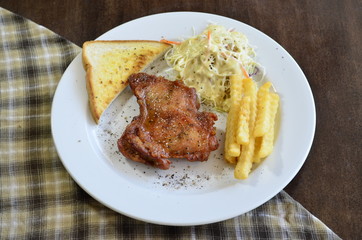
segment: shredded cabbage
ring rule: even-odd
[[[247,37],[242,33],[226,29],[225,27],[217,25],[209,25],[202,33],[184,41],[179,45],[175,45],[166,53],[165,58],[168,65],[178,72],[179,76],[187,86],[195,88],[201,98],[202,102],[220,111],[228,112],[230,105],[230,89],[229,76],[239,73],[242,66],[250,76],[255,72],[257,64],[254,59],[256,55],[254,49],[249,45]]]

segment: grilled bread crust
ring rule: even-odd
[[[166,50],[170,48],[170,45],[162,42],[145,40],[121,40],[117,41],[88,41],[83,44],[82,58],[83,62],[83,66],[86,72],[86,84],[89,100],[89,104],[92,115],[97,125],[102,114],[111,103],[128,84],[127,79],[131,74],[140,72],[156,59],[160,56],[164,54]]]

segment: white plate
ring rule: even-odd
[[[313,140],[315,128],[315,107],[311,90],[303,73],[295,61],[278,43],[259,31],[243,23],[224,17],[210,14],[189,12],[177,12],[147,16],[127,23],[115,28],[101,36],[99,39],[138,39],[159,40],[164,37],[171,40],[189,37],[195,32],[200,33],[211,21],[229,28],[233,28],[247,35],[251,44],[257,47],[257,61],[265,67],[268,79],[273,83],[281,98],[281,104],[279,129],[273,153],[255,169],[247,180],[240,181],[233,179],[233,169],[220,158],[223,148],[223,139],[225,128],[224,115],[217,123],[218,137],[221,143],[219,149],[211,154],[209,161],[192,163],[184,160],[174,161],[171,168],[167,171],[154,169],[126,159],[118,153],[116,143],[127,123],[131,121],[131,117],[138,114],[138,106],[129,89],[126,89],[105,113],[99,126],[94,123],[89,112],[85,82],[85,73],[82,66],[81,55],[77,56],[65,72],[57,88],[53,102],[51,120],[54,142],[62,162],[75,181],[87,192],[96,199],[113,210],[131,217],[149,222],[166,225],[194,225],[210,223],[228,219],[249,211],[266,202],[284,188],[295,176],[305,161]]]

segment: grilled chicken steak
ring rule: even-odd
[[[118,147],[121,153],[126,157],[132,160],[150,165],[162,169],[168,169],[171,163],[169,158],[185,158],[190,161],[205,161],[208,159],[210,152],[218,148],[214,123],[218,119],[214,113],[198,111],[200,104],[195,89],[187,87],[180,81],[170,81],[162,77],[158,77],[142,73],[130,75],[128,81],[140,107],[140,115],[135,117],[127,127],[118,142]]]

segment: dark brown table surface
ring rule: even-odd
[[[249,1],[236,0],[232,1],[218,0],[198,1],[194,0],[178,1],[151,0],[145,1],[77,1],[73,0],[61,1],[32,1],[28,0],[16,1],[0,0],[0,6],[16,13],[46,27],[80,46],[87,40],[93,40],[103,33],[127,21],[150,14],[174,11],[195,11],[212,13],[229,17],[250,25],[264,32],[283,46],[296,60],[309,80],[315,99],[317,115],[317,125],[314,143],[307,160],[301,170],[285,190],[302,205],[344,239],[362,239],[362,178],[361,129],[362,109],[361,105],[362,83],[362,2],[357,0],[283,1]]]

